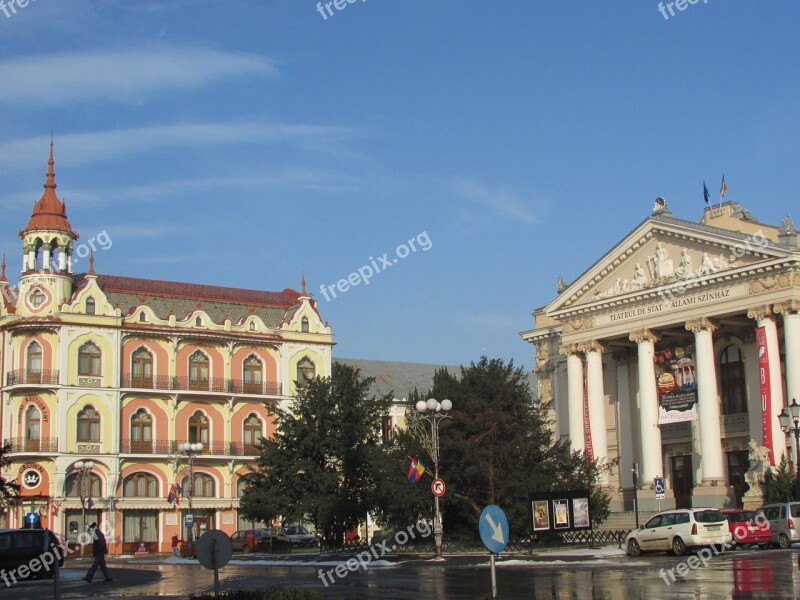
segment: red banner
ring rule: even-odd
[[[769,459],[771,465],[775,466],[775,455],[773,446],[771,420],[772,418],[769,356],[766,335],[766,331],[764,327],[757,327],[757,334],[758,362],[762,416],[762,434],[763,440],[762,445],[770,450]]]
[[[584,422],[585,444],[585,450],[589,456],[590,460],[594,460],[593,446],[591,432],[589,406],[588,394],[587,375],[588,370],[586,365],[584,362],[584,375],[583,379],[584,387]]]

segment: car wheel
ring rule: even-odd
[[[778,540],[778,544],[781,549],[786,549],[790,548],[791,544],[791,543],[788,537],[784,534],[780,534]]]
[[[672,542],[672,551],[676,556],[680,556],[684,554],[686,550],[685,544],[681,538],[676,536]]]
[[[636,539],[631,539],[628,543],[627,550],[629,555],[635,557],[641,555],[642,551],[640,545]]]

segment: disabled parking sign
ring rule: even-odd
[[[655,498],[659,500],[665,499],[665,482],[663,477],[654,477],[654,484]]]

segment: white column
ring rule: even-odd
[[[638,362],[639,414],[641,445],[641,457],[640,482],[651,482],[654,477],[664,476],[662,457],[661,431],[658,425],[659,413],[656,378],[654,360],[654,345],[658,338],[655,334],[648,330],[641,330],[630,334],[629,339],[637,343]]]
[[[585,448],[583,404],[584,397],[583,364],[581,357],[575,345],[565,345],[560,348],[560,353],[567,356],[567,368],[568,402],[567,406],[570,444],[573,450],[583,452]]]
[[[773,311],[770,306],[760,306],[748,310],[748,317],[756,319],[758,327],[764,327],[766,339],[766,345],[769,361],[770,397],[771,405],[768,425],[771,429],[775,466],[779,463],[781,456],[786,453],[787,441],[786,435],[781,429],[777,416],[785,405],[784,398],[782,376],[780,366],[779,344],[776,324],[774,319],[771,315]],[[756,417],[761,419],[761,414]],[[787,376],[789,370],[787,366]]]
[[[586,345],[587,388],[590,428],[593,451],[595,460],[606,460],[608,455],[607,444],[607,433],[602,358],[602,346],[597,342],[592,342]]]
[[[43,257],[42,270],[46,270],[50,269],[51,255],[51,251],[49,246],[45,246],[43,249]]]
[[[65,248],[62,248],[59,254],[59,261],[58,268],[60,272],[64,272],[65,271],[66,263],[66,253]]]
[[[695,333],[695,354],[698,395],[698,405],[702,470],[704,483],[716,480],[724,483],[725,479],[724,475],[720,418],[720,412],[712,332],[717,328],[707,318],[701,318],[686,322],[686,329]]]
[[[627,352],[614,353],[614,359],[616,363],[616,381],[617,415],[618,423],[617,434],[620,462],[619,467],[620,487],[632,488],[633,484],[631,469],[634,462],[636,462],[632,418],[634,414],[630,390],[629,367],[629,356]]]
[[[784,333],[785,366],[786,378],[786,400],[790,403],[792,399],[797,399],[800,403],[800,315],[794,305],[791,303],[784,306],[773,306],[774,311],[783,313]],[[793,464],[797,466],[799,457],[795,456],[795,445],[791,444]]]

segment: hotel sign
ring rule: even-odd
[[[746,296],[748,288],[747,283],[733,287],[699,292],[694,291],[679,293],[677,286],[671,286],[657,292],[660,300],[655,304],[631,308],[608,314],[596,316],[596,325],[603,325],[610,324],[667,313],[679,309],[718,303],[729,299]]]

